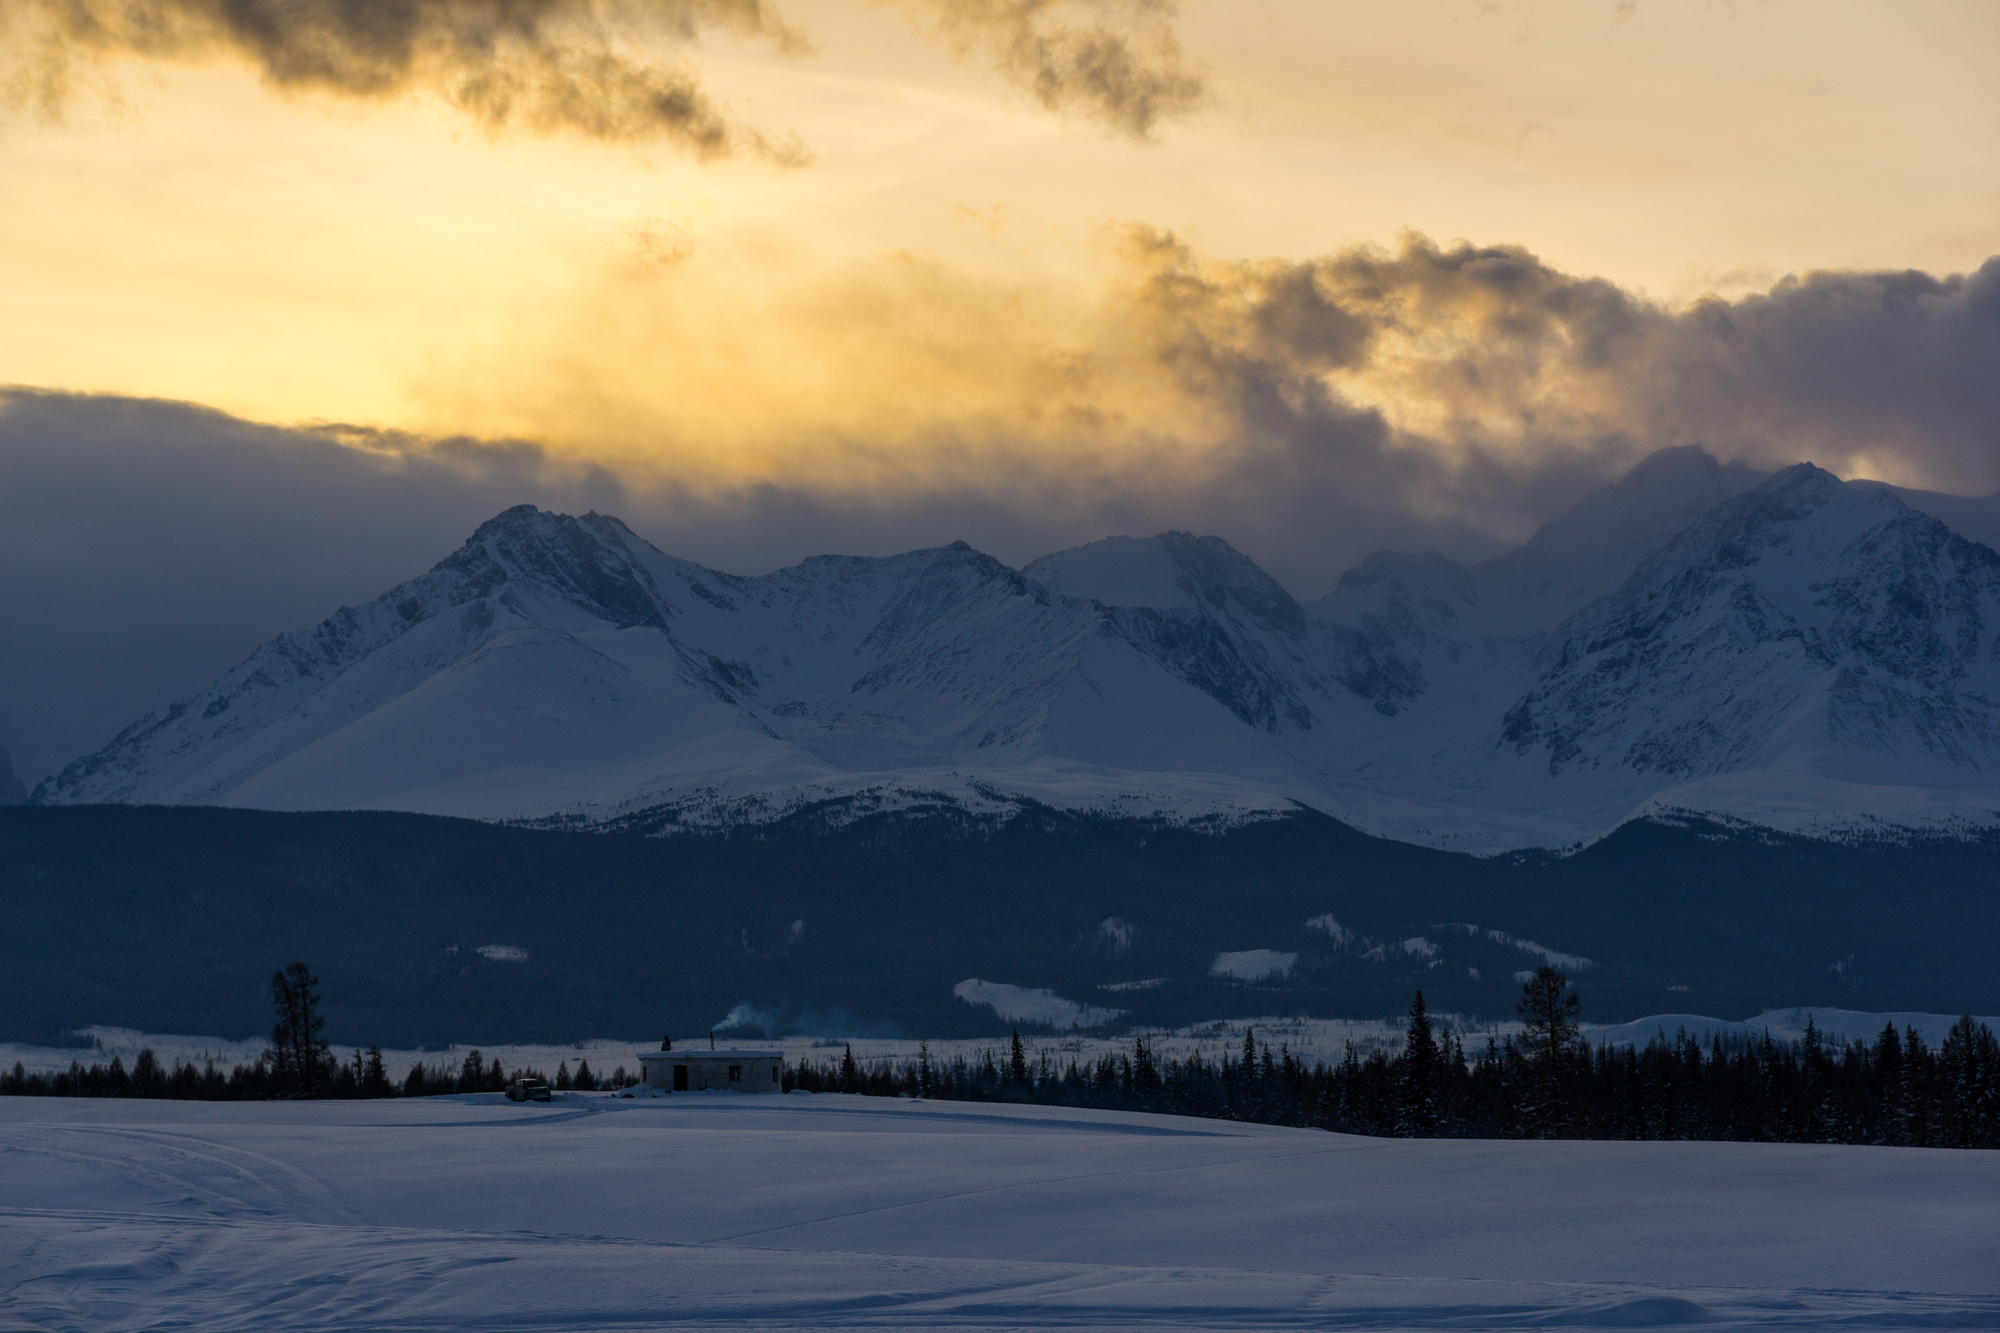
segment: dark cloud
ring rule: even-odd
[[[1646,349],[1655,368],[1647,377],[1646,400],[1652,418],[1678,434],[1712,439],[1727,449],[1772,458],[1819,453],[1951,492],[1984,493],[2000,488],[2000,257],[1970,274],[1942,278],[1919,272],[1824,272],[1786,279],[1769,292],[1732,302],[1706,301],[1673,320],[1671,333]]]
[[[1136,137],[1148,136],[1159,122],[1197,109],[1209,96],[1204,76],[1185,57],[1173,25],[1178,6],[1170,0],[904,0],[904,5],[962,52],[983,53],[1013,85],[1029,93],[1049,111],[1084,115]]]
[[[1673,310],[1600,280],[1564,274],[1518,246],[1444,246],[1413,236],[1394,252],[1365,247],[1303,262],[1210,262],[1170,236],[1140,228],[1127,245],[1137,288],[1124,317],[1144,328],[1176,384],[1227,412],[1229,434],[1247,456],[1267,460],[1318,448],[1314,442],[1336,434],[1348,467],[1387,468],[1421,491],[1471,506],[1540,509],[1570,487],[1567,477],[1605,477],[1659,447],[1702,442],[1720,455],[1772,467],[1809,457],[1832,469],[1973,495],[2000,489],[2000,258],[1967,275],[1827,271],[1784,280],[1767,293]],[[1373,436],[1352,421],[1364,407],[1377,413],[1384,430]]]
[[[747,146],[786,159],[799,152],[736,124],[708,97],[691,69],[636,59],[622,48],[618,38],[691,40],[705,29],[725,29],[795,49],[804,43],[766,0],[46,0],[8,0],[14,93],[55,109],[67,98],[77,77],[100,58],[120,56],[186,61],[231,57],[249,62],[275,87],[368,99],[425,91],[440,95],[491,130],[569,131],[605,140],[664,139],[700,156],[719,156]]]
[[[619,510],[623,489],[605,473],[556,467],[532,446],[447,441],[426,445],[366,431],[292,431],[256,426],[213,412],[171,403],[8,392],[0,397],[0,610],[9,650],[0,654],[0,737],[28,785],[68,757],[102,743],[139,713],[194,689],[278,629],[310,625],[343,603],[369,599],[453,550],[479,521],[526,497],[577,509]]]
[[[694,68],[634,56],[633,44],[690,44],[705,31],[721,30],[800,52],[808,43],[769,0],[8,0],[0,9],[0,95],[56,113],[109,57],[189,62],[226,58],[247,62],[276,88],[371,100],[424,91],[441,97],[490,130],[568,131],[604,141],[662,140],[704,158],[748,148],[789,164],[807,160],[796,140],[776,140],[735,120],[709,96]],[[1143,138],[1161,119],[1189,111],[1205,97],[1204,83],[1180,51],[1169,0],[906,0],[927,28],[963,52],[977,52],[1051,111],[1082,114]]]

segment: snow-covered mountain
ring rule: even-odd
[[[37,802],[216,803],[271,808],[390,808],[491,818],[670,824],[767,819],[828,799],[857,811],[923,803],[1003,813],[1015,799],[1163,818],[1244,818],[1306,804],[1390,837],[1484,851],[1589,840],[1637,812],[1687,808],[1798,829],[2000,821],[2000,557],[1878,487],[1851,486],[1806,464],[1765,478],[1690,448],[1658,453],[1502,558],[1469,567],[1433,554],[1373,556],[1308,606],[1218,537],[1109,538],[1012,569],[962,544],[879,559],[822,557],[761,577],[734,577],[662,554],[612,517],[507,510],[431,571],[310,631],[278,636],[202,693],[140,721],[36,790]]]

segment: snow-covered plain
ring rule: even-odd
[[[1720,1328],[1992,1326],[2000,1322],[2000,1153],[1780,1145],[1376,1141],[1311,1131],[1113,1113],[828,1096],[698,1094],[635,1102],[576,1095],[519,1107],[494,1096],[398,1102],[221,1105],[21,1098],[0,1100],[0,1326],[12,1329],[622,1329],[713,1326],[848,1328],[1488,1328],[1701,1325]]]

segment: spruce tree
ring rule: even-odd
[[[1940,1048],[1939,1055],[1941,1091],[1940,1146],[1958,1148],[1980,1147],[1985,1136],[1978,1115],[1983,1097],[1983,1085],[1987,1082],[1982,1034],[1991,1042],[1991,1032],[1964,1014],[1951,1028]]]
[[[1142,1092],[1147,1092],[1158,1087],[1161,1081],[1153,1053],[1147,1046],[1143,1037],[1134,1037],[1133,1086]]]
[[[1025,1086],[1028,1081],[1028,1068],[1023,1045],[1017,1027],[1011,1034],[1007,1075],[1009,1084],[1016,1087]]]
[[[1898,1137],[1904,1146],[1930,1146],[1930,1091],[1928,1078],[1930,1055],[1926,1044],[1913,1025],[1906,1025],[1903,1040],[1903,1058],[1899,1091]]]
[[[1436,1133],[1438,1122],[1436,1098],[1440,1056],[1423,995],[1419,988],[1413,999],[1402,1059],[1402,1082],[1397,1133],[1407,1137],[1431,1137]]]
[[[1812,1015],[1808,1012],[1806,1029],[1801,1043],[1800,1106],[1799,1138],[1805,1142],[1825,1142],[1836,1117],[1832,1101],[1830,1061],[1823,1038]]]
[[[840,1068],[840,1090],[845,1093],[860,1093],[863,1089],[863,1082],[852,1052],[851,1042],[846,1044]]]
[[[385,1067],[380,1046],[371,1046],[367,1050],[361,1083],[362,1096],[379,1098],[391,1095],[392,1088]]]
[[[1886,1024],[1875,1045],[1873,1059],[1877,1094],[1874,1108],[1875,1122],[1873,1141],[1882,1145],[1899,1146],[1903,1144],[1903,1047],[1892,1021]]]

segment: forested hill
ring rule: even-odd
[[[266,1027],[271,970],[298,957],[323,977],[335,1042],[534,1041],[708,1029],[734,1010],[782,1030],[946,1036],[1005,1032],[1006,1016],[953,995],[970,978],[1052,994],[1113,1023],[1172,1023],[1272,1013],[1377,1016],[1399,1013],[1420,985],[1436,1011],[1510,1017],[1519,972],[1554,959],[1575,976],[1589,1020],[1616,1021],[1668,1010],[1738,1017],[1783,1004],[1985,1013],[2000,1009],[2000,846],[1989,840],[1837,844],[1695,823],[1634,823],[1578,854],[1478,859],[1370,837],[1311,812],[1211,833],[1037,810],[994,829],[921,818],[775,826],[737,839],[546,831],[390,813],[283,814],[213,808],[108,806],[0,809],[0,1039],[44,1039],[86,1023],[241,1036]]]

